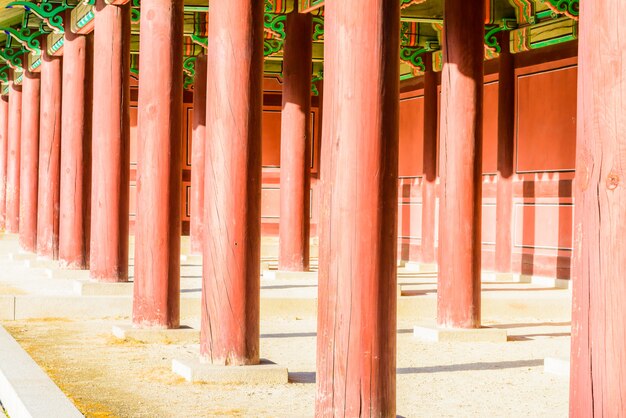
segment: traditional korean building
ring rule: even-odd
[[[259,363],[260,236],[279,237],[278,268],[288,271],[309,270],[310,240],[319,241],[319,289],[317,407],[318,416],[394,416],[395,406],[396,265],[398,261],[439,270],[438,326],[455,329],[480,328],[480,279],[483,272],[510,278],[541,278],[574,289],[571,416],[613,415],[626,410],[621,397],[626,382],[624,328],[626,254],[621,245],[624,229],[622,126],[626,125],[624,47],[618,31],[626,10],[621,1],[535,0],[211,0],[140,0],[36,2],[0,0],[0,26],[0,224],[7,232],[19,234],[21,247],[74,269],[89,269],[92,279],[107,282],[128,281],[129,234],[135,236],[134,323],[137,327],[179,327],[180,235],[191,235],[193,249],[204,256],[202,356],[210,362],[232,367]]]

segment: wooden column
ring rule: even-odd
[[[205,165],[206,129],[206,121],[207,113],[206,109],[207,79],[207,60],[206,55],[202,54],[197,58],[195,68],[195,75],[193,99],[193,119],[192,152],[191,193],[191,212],[190,231],[192,252],[202,254],[203,226],[204,187]]]
[[[136,218],[135,265],[135,275],[133,305],[133,324],[141,326],[153,326],[175,328],[179,326],[181,206],[181,188],[182,176],[181,167],[183,80],[183,0],[143,0],[140,27],[140,63],[141,69],[139,82],[138,117],[137,214]]]
[[[130,143],[129,84],[130,60],[130,3],[122,6],[106,5],[105,0],[98,0],[95,9],[94,56],[93,88],[94,104],[92,123],[92,175],[90,253],[90,278],[109,282],[128,281],[129,199]]]
[[[62,134],[61,151],[61,179],[59,257],[63,266],[76,269],[87,269],[89,262],[89,243],[91,191],[91,154],[93,91],[93,42],[88,36],[73,34],[66,24],[63,64]]]
[[[317,386],[316,415],[321,417],[340,416],[352,417],[361,416],[384,417],[395,416],[396,400],[396,271],[398,182],[399,68],[399,31],[400,15],[399,2],[384,0],[327,0],[325,12],[325,115],[323,133],[325,161],[329,162],[323,175],[322,231],[320,246],[325,248],[320,259],[317,355]],[[354,12],[357,8],[360,12],[356,19]]]
[[[312,27],[312,16],[295,11],[287,16],[286,25],[286,36],[284,52],[282,110],[281,120],[280,197],[279,254],[279,270],[290,271],[305,271],[309,270],[310,204],[311,134],[311,115]]]
[[[0,230],[4,231],[6,224],[6,202],[7,180],[7,161],[9,117],[9,95],[0,96]]]
[[[499,64],[498,132],[498,163],[496,218],[496,272],[511,273],[513,204],[514,151],[515,129],[515,71],[514,60],[509,48],[509,32],[503,32],[499,42],[501,49]]]
[[[61,132],[61,114],[62,58],[47,55],[45,43],[42,48],[41,81],[40,134],[39,163],[38,205],[37,216],[37,255],[53,259],[58,259],[59,239],[60,168]]]
[[[626,58],[626,40],[614,22],[626,19],[626,9],[622,0],[606,0],[601,2],[585,1],[580,4],[579,39],[577,158],[576,165],[574,231],[572,338],[570,388],[570,418],[623,416],[626,409],[624,390],[626,386],[626,284],[626,248],[624,241],[626,226],[624,215],[626,208],[626,163],[624,151],[626,142],[622,127],[626,125],[626,67],[622,64]]]
[[[40,122],[40,88],[41,82],[39,74],[25,70],[23,79],[21,135],[20,194],[20,219],[19,230],[20,234],[19,241],[22,248],[30,252],[35,252],[37,247],[38,190],[38,186]]]
[[[19,207],[20,185],[21,122],[22,112],[22,86],[16,85],[13,81],[9,81],[9,110],[8,133],[7,164],[6,208],[6,231],[10,233],[19,233]],[[13,74],[9,75],[12,79]]]
[[[481,267],[482,131],[483,75],[484,45],[484,2],[468,2],[464,0],[446,0],[444,8],[444,66],[442,76],[441,138],[440,153],[440,182],[439,249],[438,325],[443,327],[462,328],[480,327]]]
[[[205,221],[203,259],[202,317],[200,347],[202,356],[213,364],[240,365],[259,363],[260,245],[261,162],[261,141],[264,1],[260,0],[219,0],[212,3],[209,19],[208,68],[207,113],[207,139],[205,159]]]
[[[432,63],[429,58],[427,70],[424,75],[424,129],[422,195],[422,229],[420,263],[433,264],[437,262],[435,248],[436,226],[436,203],[437,195],[436,190],[437,168],[438,114],[439,98],[437,74],[432,70]]]

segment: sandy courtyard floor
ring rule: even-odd
[[[171,373],[171,359],[197,351],[197,346],[145,344],[134,341],[119,342],[110,336],[111,321],[100,320],[75,322],[54,319],[7,322],[3,324],[87,417],[203,417],[226,416],[267,417],[313,417],[315,390],[315,319],[282,318],[262,322],[261,356],[288,366],[291,384],[278,386],[225,386],[187,383]],[[397,414],[404,417],[567,417],[568,393],[568,379],[543,373],[543,359],[547,356],[566,356],[569,349],[569,323],[532,321],[515,323],[504,320],[500,325],[509,329],[510,341],[505,344],[476,343],[432,344],[418,342],[411,334],[412,323],[400,321],[398,335]]]

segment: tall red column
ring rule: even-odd
[[[498,164],[496,218],[496,272],[511,273],[512,241],[514,157],[515,117],[515,71],[514,60],[509,47],[509,32],[503,32],[499,42],[501,49],[499,60],[499,87],[498,110]]]
[[[6,224],[6,198],[7,176],[7,155],[9,119],[9,99],[8,95],[0,96],[0,230],[4,231]]]
[[[182,174],[181,169],[183,68],[183,0],[143,0],[140,29],[140,62],[138,132],[137,199],[135,255],[135,274],[133,306],[133,321],[134,325],[174,328],[179,326],[180,280],[181,190]]]
[[[207,59],[205,54],[198,56],[195,66],[195,75],[193,101],[193,110],[192,162],[191,183],[191,212],[190,231],[192,252],[197,253],[202,253],[203,227],[204,185],[205,167],[206,119],[207,115],[206,106],[207,82]]]
[[[7,158],[7,175],[6,198],[6,231],[10,233],[19,233],[19,207],[20,185],[20,158],[21,148],[20,144],[21,138],[22,98],[22,87],[14,83],[14,81],[9,81],[9,110],[8,133]]]
[[[624,157],[626,142],[622,127],[626,125],[626,68],[622,65],[626,56],[626,41],[620,32],[620,27],[611,24],[626,17],[626,9],[622,0],[606,0],[601,2],[585,1],[580,3],[579,40],[577,158],[576,167],[574,233],[572,340],[570,384],[570,417],[620,417],[626,410],[626,343],[626,281],[626,249],[624,242],[626,223],[623,216],[626,209],[626,169]]]
[[[210,363],[228,365],[258,364],[259,360],[260,256],[261,150],[261,140],[264,2],[260,0],[217,0],[212,3],[209,17],[208,72],[211,76],[208,80],[207,101],[207,139],[205,159],[205,221],[204,240],[201,337],[200,344],[201,355]]]
[[[422,231],[420,261],[426,264],[433,264],[437,262],[435,248],[436,226],[436,206],[437,152],[438,112],[439,98],[437,74],[432,70],[432,64],[429,59],[427,70],[424,75],[424,129],[422,194]]]
[[[78,269],[88,269],[89,252],[91,169],[91,153],[93,93],[93,45],[88,36],[73,34],[68,26],[65,35],[63,66],[62,130],[61,153],[59,252],[59,258],[63,266]]]
[[[323,167],[323,194],[321,247],[325,247],[320,259],[317,358],[317,384],[316,415],[322,417],[341,416],[352,417],[361,416],[384,417],[395,416],[396,400],[396,264],[397,232],[399,97],[399,37],[400,11],[399,2],[384,0],[327,0],[325,12],[325,89],[323,145],[327,166]],[[354,45],[367,45],[367,51],[358,50]],[[357,19],[353,10],[358,8],[360,12]]]
[[[61,129],[61,113],[62,59],[58,57],[48,56],[45,45],[42,49],[41,80],[40,135],[39,162],[38,206],[37,215],[37,255],[58,260],[59,232],[60,171]]]
[[[281,139],[281,163],[280,185],[281,189],[279,237],[279,269],[287,271],[305,271],[309,269],[310,205],[311,136],[310,124],[311,100],[312,34],[312,15],[294,12],[287,16],[286,25],[286,38],[284,52],[283,74],[284,80],[282,102]]]
[[[22,248],[31,252],[35,252],[37,247],[38,187],[40,120],[40,75],[29,71],[25,70],[23,79],[22,94],[21,150],[20,179],[20,217],[19,230],[20,234],[19,241]]]
[[[472,328],[480,326],[481,270],[481,210],[482,170],[481,166],[484,38],[484,2],[468,2],[464,0],[446,0],[444,8],[444,66],[442,76],[441,138],[440,153],[440,189],[439,242],[438,325],[443,327]]]
[[[90,278],[108,282],[128,281],[129,202],[130,143],[129,83],[130,61],[130,4],[121,6],[107,5],[104,0],[98,0],[95,7],[94,52],[93,88],[94,104],[92,123],[92,169],[90,255]]]

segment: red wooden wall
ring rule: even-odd
[[[573,212],[572,185],[575,163],[577,63],[575,44],[516,56],[515,164],[513,221],[511,226],[513,233],[513,270],[526,274],[568,279],[570,275]],[[421,86],[403,85],[400,109],[400,162],[399,251],[404,260],[416,260],[421,242],[421,199],[423,102]],[[496,231],[498,73],[496,64],[486,66],[484,94],[483,195],[483,270],[494,268]]]

